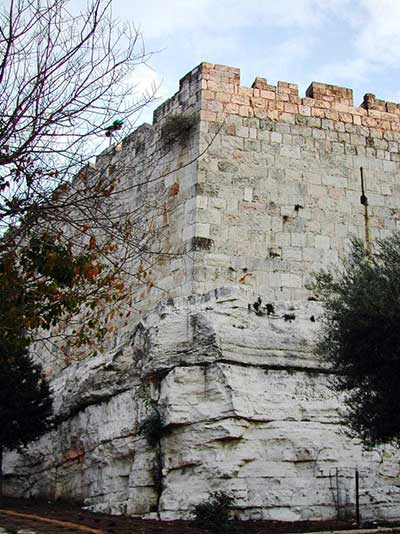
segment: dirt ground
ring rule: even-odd
[[[161,534],[204,534],[203,530],[196,528],[188,521],[168,521],[145,520],[134,518],[96,514],[82,510],[79,505],[65,502],[58,502],[0,498],[0,526],[15,532],[20,529],[30,529],[38,533],[55,534]],[[276,534],[338,530],[354,528],[354,524],[334,521],[307,521],[291,523],[287,522],[263,521],[251,521],[247,522],[235,522],[234,534]],[[400,526],[396,531],[400,534]]]

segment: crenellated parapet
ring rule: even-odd
[[[353,93],[352,89],[350,89],[338,86],[326,84],[324,83],[312,82],[308,88],[306,92],[306,97],[308,97],[317,100],[334,103],[334,102],[346,105],[352,107],[353,105]]]
[[[381,100],[371,93],[366,93],[360,106],[354,106],[352,89],[335,85],[313,81],[309,86],[304,96],[300,96],[298,84],[279,80],[276,85],[269,84],[265,77],[256,77],[251,87],[241,86],[240,68],[208,63],[201,63],[180,79],[178,91],[154,110],[152,125],[145,123],[127,136],[123,141],[124,145],[142,144],[149,135],[160,130],[165,119],[170,115],[202,112],[200,119],[208,121],[223,121],[227,115],[237,115],[241,117],[264,119],[293,124],[304,124],[301,117],[311,118],[311,127],[318,127],[319,120],[333,121],[332,129],[342,130],[342,126],[334,123],[366,127],[374,130],[371,135],[380,137],[382,132],[400,132],[400,104]]]
[[[201,107],[208,112],[206,120],[218,120],[222,118],[224,113],[235,114],[246,117],[268,118],[285,122],[294,123],[296,115],[330,120],[389,131],[400,132],[400,105],[377,99],[374,95],[369,93],[365,95],[363,103],[359,106],[354,106],[352,89],[312,81],[304,97],[299,96],[297,84],[282,81],[278,81],[276,86],[268,84],[265,78],[257,77],[251,87],[240,86],[240,70],[236,68],[203,63],[191,73],[196,72],[202,79],[202,99],[209,102]]]
[[[276,85],[269,84],[265,77],[256,77],[251,87],[241,86],[240,68],[207,63],[202,63],[182,77],[179,83],[179,90],[156,109],[153,114],[153,125],[144,124],[132,133],[124,140],[124,144],[134,145],[143,142],[143,138],[148,136],[151,130],[155,133],[160,130],[165,119],[170,115],[202,112],[200,119],[212,122],[221,122],[229,115],[237,115],[241,117],[264,119],[292,124],[305,123],[311,118],[311,127],[318,127],[320,120],[332,121],[332,129],[342,130],[343,124],[366,127],[372,129],[372,136],[381,137],[383,132],[400,132],[400,104],[381,100],[371,93],[366,93],[360,106],[354,106],[352,89],[335,85],[313,81],[309,86],[304,96],[300,96],[298,84],[279,80]]]

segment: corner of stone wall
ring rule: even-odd
[[[179,90],[172,97],[167,100],[156,109],[153,114],[153,126],[160,122],[167,115],[171,113],[194,111],[198,111],[200,98],[202,64],[201,64],[181,78],[179,84]]]

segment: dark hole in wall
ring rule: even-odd
[[[196,236],[195,235],[192,239],[191,246],[192,250],[196,251],[197,250],[207,250],[205,251],[211,250],[211,249],[213,245],[214,244],[212,239]]]

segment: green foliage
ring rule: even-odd
[[[194,522],[196,526],[210,533],[215,534],[232,531],[235,523],[230,520],[229,511],[233,501],[232,497],[221,491],[211,494],[207,501],[200,503],[194,507]]]
[[[175,142],[179,142],[181,144],[185,144],[189,136],[190,132],[195,122],[194,114],[174,114],[167,117],[162,128],[161,133],[161,137],[166,145],[170,145]]]
[[[317,350],[330,364],[335,374],[331,385],[336,391],[345,393],[344,400],[346,407],[345,421],[352,435],[360,437],[367,446],[390,442],[400,442],[400,390],[399,386],[400,364],[400,234],[378,242],[374,253],[367,252],[360,241],[354,239],[350,255],[339,272],[322,272],[316,275],[313,288],[319,295],[324,306],[323,327]]]
[[[21,349],[21,345],[14,347],[0,339],[0,451],[4,448],[10,449],[23,447],[33,440],[37,438],[50,428],[52,411],[52,399],[47,382],[43,377],[41,367],[33,362],[25,349]]]
[[[108,268],[100,261],[100,256],[105,248],[97,244],[94,237],[88,237],[75,251],[68,242],[49,231],[33,232],[26,244],[17,251],[13,244],[12,236],[6,235],[0,241],[0,337],[14,346],[18,343],[17,338],[23,333],[21,341],[23,347],[34,339],[37,329],[50,330],[64,320],[68,328],[68,319],[85,307],[86,311],[86,319],[70,331],[68,339],[69,347],[93,343],[101,340],[109,332],[105,324],[107,318],[102,317],[102,306],[108,302],[115,302],[124,296],[125,287],[121,276],[114,272],[112,267]]]
[[[37,318],[37,310],[39,303],[43,308],[43,302],[39,299],[46,299],[43,291],[38,294],[34,283],[25,285],[26,281],[19,271],[15,255],[11,253],[3,253],[0,257],[0,495],[1,493],[2,453],[4,449],[21,448],[44,433],[50,428],[52,411],[52,398],[47,381],[44,379],[40,365],[34,363],[27,352],[30,341],[28,322]]]
[[[35,271],[40,275],[51,278],[53,283],[58,287],[72,287],[78,276],[83,277],[85,273],[85,266],[90,263],[92,258],[88,251],[80,254],[73,254],[71,248],[64,243],[59,243],[53,235],[44,232],[32,236],[27,247],[21,251],[21,263],[27,272],[31,272]]]
[[[49,428],[52,409],[52,400],[48,385],[42,374],[42,370],[40,366],[34,363],[28,354],[27,348],[30,342],[29,324],[39,320],[38,307],[42,310],[44,317],[49,306],[45,291],[47,287],[42,280],[45,289],[39,291],[37,286],[31,279],[29,283],[20,272],[18,262],[13,252],[3,253],[0,257],[0,451],[4,448],[18,448],[25,445],[45,432]]]
[[[151,447],[156,447],[165,433],[165,424],[163,419],[157,408],[154,408],[153,413],[148,416],[142,423],[140,428],[140,432],[146,439],[148,443]]]

